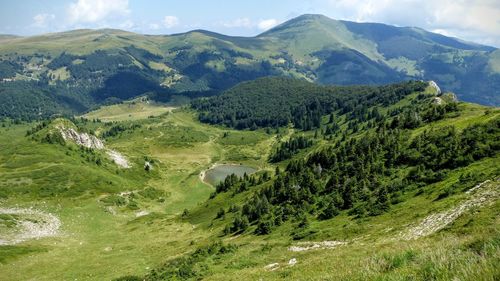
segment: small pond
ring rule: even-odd
[[[230,164],[225,164],[221,165],[218,165],[204,172],[203,181],[210,184],[214,186],[221,181],[222,181],[228,176],[232,174],[242,177],[246,172],[248,175],[257,171],[257,169],[250,167],[242,165]]]

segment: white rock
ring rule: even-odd
[[[270,271],[273,271],[279,268],[279,266],[280,268],[279,263],[272,263],[267,265],[263,268]]]
[[[123,168],[130,168],[130,165],[128,161],[123,155],[118,152],[114,150],[109,149],[107,152],[108,156],[114,161],[114,163]]]
[[[82,146],[89,148],[96,149],[100,149],[98,150],[104,149],[104,145],[102,141],[96,137],[92,135],[85,133],[79,133],[75,130],[72,128],[67,129],[63,127],[59,127],[59,130],[62,136],[65,141],[72,141],[76,143],[77,145]]]
[[[436,91],[437,95],[441,94],[441,90],[440,88],[435,81],[429,81],[429,86],[433,87]]]
[[[400,233],[400,239],[407,240],[418,239],[416,238],[427,236],[442,229],[453,222],[464,213],[472,209],[489,204],[496,201],[500,196],[500,192],[498,189],[498,182],[492,184],[489,180],[477,185],[466,193],[470,198],[457,206],[446,211],[432,214],[423,219],[419,224],[410,228],[406,231]]]
[[[444,102],[443,101],[440,97],[434,97],[433,101],[431,102],[434,104],[440,105]]]
[[[309,241],[305,242],[301,242],[297,243],[297,245],[289,247],[288,250],[293,252],[297,252],[306,251],[317,249],[330,249],[347,244],[347,242],[341,241],[330,241],[312,242]]]
[[[63,126],[57,126],[62,136],[65,141],[71,141],[80,146],[100,150],[104,150],[106,145],[100,139],[93,135],[85,133],[80,133],[72,128],[66,128]],[[114,150],[108,149],[106,152],[110,158],[114,161],[114,163],[123,168],[130,168],[130,165],[128,161],[123,155],[118,152]]]
[[[10,245],[17,244],[21,242],[34,239],[38,239],[46,237],[52,237],[58,235],[61,224],[60,220],[55,215],[30,208],[0,208],[0,214],[18,215],[20,217],[15,219],[16,225],[10,233],[0,233],[0,245]]]
[[[143,210],[138,212],[134,215],[137,217],[140,217],[145,216],[151,213],[145,210]]]

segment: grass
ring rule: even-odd
[[[227,161],[222,153],[228,146],[239,148],[243,151],[239,162],[244,162],[248,152],[253,154],[251,164],[265,163],[266,158],[255,158],[266,146],[261,144],[272,137],[264,134],[258,138],[253,138],[254,132],[239,132],[230,130],[231,134],[240,136],[252,142],[233,140],[229,146],[218,141],[227,130],[203,125],[196,121],[193,113],[183,109],[164,115],[164,106],[126,103],[107,107],[91,113],[87,117],[139,124],[140,128],[124,132],[107,140],[106,145],[126,155],[134,166],[128,170],[119,168],[108,160],[101,166],[87,161],[76,147],[42,143],[24,135],[33,124],[16,125],[8,123],[6,127],[0,129],[0,143],[9,145],[1,149],[0,183],[3,199],[2,206],[34,207],[54,214],[62,220],[62,236],[29,241],[16,246],[0,247],[0,256],[5,264],[0,270],[2,277],[10,280],[29,279],[45,280],[90,279],[110,279],[127,274],[143,274],[169,257],[183,254],[192,248],[191,241],[203,240],[210,236],[209,232],[197,231],[190,223],[178,220],[176,216],[186,209],[191,209],[207,199],[214,188],[199,181],[199,173],[218,161]],[[110,203],[100,198],[116,198],[123,191],[132,191],[135,195],[133,200],[138,208],[133,210],[127,205]],[[92,130],[102,131],[112,125],[102,123],[88,123],[87,127]],[[154,159],[153,170],[148,173],[143,168],[145,156]],[[163,200],[154,199],[147,195],[153,189],[165,195]],[[139,211],[146,211],[151,213],[143,217],[135,217]],[[132,118],[121,114],[130,110]],[[154,118],[146,118],[156,112],[160,113]]]
[[[306,240],[316,241],[331,240],[351,241],[347,245],[332,249],[292,252],[286,248],[295,243],[290,234],[297,226],[297,221],[289,221],[267,236],[256,236],[251,233],[255,226],[251,226],[249,231],[235,236],[221,236],[222,229],[235,215],[226,211],[225,219],[214,219],[220,207],[228,210],[233,203],[241,204],[257,187],[236,195],[225,193],[207,201],[214,188],[200,181],[199,173],[215,163],[238,163],[271,171],[275,168],[267,163],[268,154],[277,141],[276,135],[259,131],[238,131],[199,123],[194,112],[186,109],[178,109],[166,114],[163,105],[150,105],[138,102],[114,105],[89,113],[86,117],[139,125],[135,128],[106,139],[106,145],[127,156],[132,164],[132,169],[120,169],[108,160],[101,166],[89,161],[76,147],[42,143],[24,135],[33,124],[12,124],[4,121],[5,127],[0,127],[0,201],[2,206],[32,207],[57,215],[62,222],[61,236],[28,241],[14,246],[0,246],[0,280],[107,280],[128,275],[141,276],[175,258],[184,257],[198,249],[219,240],[237,246],[233,252],[215,257],[209,257],[200,266],[206,266],[203,278],[209,280],[234,280],[244,278],[250,280],[449,280],[487,280],[500,275],[498,268],[500,261],[500,202],[465,214],[448,227],[428,237],[407,241],[391,239],[406,228],[430,214],[454,207],[465,197],[459,190],[440,200],[435,200],[442,192],[453,186],[465,172],[488,178],[499,173],[498,157],[485,159],[450,173],[445,181],[424,187],[419,196],[414,189],[401,194],[403,202],[392,206],[389,212],[379,216],[357,219],[343,213],[333,219],[324,221],[311,220]],[[461,104],[461,115],[453,118],[453,123],[462,128],[474,122],[483,122],[498,117],[498,111],[492,108],[487,115],[484,107]],[[83,127],[99,132],[109,129],[112,124],[87,122]],[[148,173],[142,168],[146,159],[153,162],[153,169]],[[265,265],[279,262],[280,268],[274,271],[265,270]],[[287,265],[292,258],[298,259],[296,266]],[[0,216],[0,223],[8,223],[10,218]],[[283,138],[287,139],[294,130],[288,130]],[[150,213],[138,218],[139,211]],[[185,209],[189,210],[187,216],[181,216]],[[435,126],[447,125],[444,120]]]
[[[119,121],[131,121],[143,119],[147,118],[151,116],[158,116],[172,111],[175,108],[170,106],[142,100],[143,99],[139,98],[132,101],[130,101],[120,104],[108,106],[103,107],[95,111],[90,112],[82,116],[88,119],[99,119],[106,122]]]

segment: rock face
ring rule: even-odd
[[[123,168],[130,168],[130,165],[128,161],[125,156],[114,150],[110,149],[106,149],[104,143],[100,139],[93,135],[86,133],[80,133],[72,128],[66,128],[63,126],[58,126],[57,128],[65,141],[71,141],[75,143],[80,146],[98,150],[106,150],[107,155],[114,161],[114,163]]]
[[[440,88],[435,81],[431,81],[429,82],[429,86],[430,86],[436,90],[436,94],[439,95],[441,94],[441,90]]]
[[[102,150],[103,148],[104,150],[104,145],[102,141],[96,137],[92,135],[85,133],[79,133],[75,130],[72,128],[67,129],[63,127],[58,127],[59,130],[62,136],[65,141],[72,141],[76,143],[77,145],[82,146],[89,148]]]

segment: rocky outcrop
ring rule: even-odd
[[[65,128],[61,126],[58,127],[58,128],[62,136],[65,141],[71,141],[75,143],[80,146],[83,146],[89,148],[101,150],[105,148],[105,147],[102,141],[96,137],[87,133],[80,133],[75,130],[72,128]]]
[[[441,105],[443,104],[443,100],[439,97],[434,97],[432,101],[432,103],[437,105]]]
[[[435,89],[437,95],[440,95],[441,94],[441,90],[440,88],[435,81],[429,81],[429,86]]]
[[[453,93],[445,93],[440,97],[443,99],[448,102],[458,102],[458,100],[457,96]]]
[[[98,150],[106,150],[106,154],[112,159],[115,164],[123,168],[130,168],[130,164],[124,155],[114,150],[110,149],[106,149],[105,145],[100,139],[93,135],[86,133],[78,133],[75,129],[71,128],[67,128],[61,125],[60,124],[57,128],[65,141],[70,141],[80,146]]]
[[[148,161],[145,161],[144,168],[146,171],[149,171],[153,169],[153,165]]]

